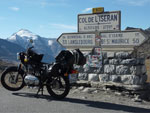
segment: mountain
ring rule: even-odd
[[[150,38],[150,27],[146,29],[145,30],[145,34],[147,34]]]
[[[16,60],[16,53],[22,51],[26,50],[25,49],[17,44],[13,43],[3,39],[0,39],[0,59],[8,60],[12,61]]]
[[[7,66],[12,66],[16,65],[17,67],[17,63],[15,62],[11,62],[3,60],[0,59],[0,73],[5,70],[5,68],[9,67]]]
[[[38,53],[40,54],[44,54],[43,62],[47,62],[48,63],[54,61],[54,57],[63,49],[65,49],[62,46],[57,43],[56,39],[52,38],[54,39],[49,38],[45,38],[35,34],[30,31],[25,29],[22,29],[17,32],[11,35],[7,40],[10,42],[17,44],[23,48],[26,49],[29,45],[29,40],[32,39],[33,41],[34,50]]]
[[[130,27],[126,27],[125,31],[126,30],[130,30],[139,29],[141,28]]]

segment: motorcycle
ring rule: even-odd
[[[30,87],[38,86],[38,90],[36,94],[37,96],[41,90],[42,96],[44,87],[45,85],[48,92],[53,98],[57,99],[61,99],[65,98],[68,94],[70,90],[69,74],[77,73],[77,72],[73,67],[74,64],[82,66],[85,64],[86,60],[86,59],[83,54],[79,49],[76,49],[72,51],[66,50],[62,50],[55,58],[55,62],[48,64],[49,63],[44,63],[42,62],[43,54],[38,54],[34,51],[33,50],[34,46],[30,46],[32,47],[28,47],[27,50],[23,52],[17,53],[17,58],[20,62],[18,66],[11,66],[6,68],[3,72],[1,76],[1,82],[2,86],[8,90],[12,91],[16,91],[20,90],[25,86],[32,86]],[[32,42],[34,41],[30,40],[31,43],[34,43]]]

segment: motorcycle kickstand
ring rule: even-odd
[[[44,92],[43,87],[44,86],[40,86],[38,89],[37,94],[36,92],[36,96],[38,96],[40,91],[41,91],[41,95],[43,96],[43,90]]]

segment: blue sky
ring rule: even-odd
[[[77,15],[80,14],[92,13],[92,8],[99,7],[104,7],[105,12],[106,11],[116,11],[120,10],[121,12],[121,30],[123,30],[128,26],[132,27],[136,27],[144,29],[150,27],[150,0],[0,0],[0,38],[8,38],[14,33],[20,30],[21,29],[27,29],[34,33],[39,35],[43,37],[52,38],[57,38],[63,33],[77,32]]]

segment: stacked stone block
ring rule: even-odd
[[[102,65],[98,67],[90,67],[90,66],[86,64],[83,68],[81,72],[78,75],[78,79],[81,80],[91,81],[104,82],[112,82],[121,83],[129,85],[140,85],[145,83],[147,79],[145,63],[145,59],[141,58],[132,58],[130,53],[126,52],[106,52],[102,54],[102,58],[101,56],[99,57],[103,59],[102,60],[98,62],[102,62]],[[86,61],[89,62],[89,59]]]

